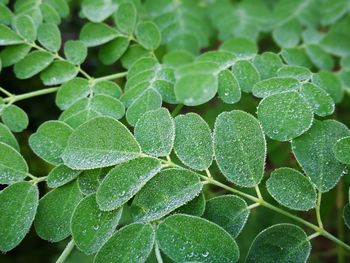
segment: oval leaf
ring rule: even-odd
[[[334,147],[334,151],[336,159],[341,162],[345,164],[350,164],[350,137],[346,137],[337,141]]]

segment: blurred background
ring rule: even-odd
[[[38,177],[46,176],[52,167],[37,157],[30,149],[28,145],[28,137],[35,132],[39,125],[48,120],[56,120],[61,112],[55,105],[55,94],[50,94],[18,102],[17,105],[27,112],[30,122],[28,129],[23,132],[15,134],[21,147],[21,152],[29,164],[30,172]],[[68,240],[57,243],[50,243],[40,239],[32,229],[19,246],[6,254],[0,254],[0,263],[29,263],[54,262],[63,250]],[[344,206],[348,199],[348,191],[350,184],[350,177],[347,173],[333,190],[323,195],[321,212],[325,228],[330,232],[345,242],[350,243],[349,229],[345,226],[342,216]],[[241,262],[243,262],[250,245],[254,238],[260,231],[273,224],[292,222],[287,218],[260,206],[252,210],[246,226],[237,239],[241,254]],[[215,99],[204,105],[196,107],[184,107],[181,112],[197,112],[213,127],[216,116],[224,111],[239,109],[255,114],[256,108],[259,100],[248,94],[243,93],[243,97],[239,103],[232,105],[223,104],[220,100]],[[309,261],[313,263],[322,262],[350,262],[350,255],[330,241],[322,237],[318,237],[312,240],[313,249]],[[268,140],[268,154],[265,180],[275,168],[285,166],[300,169],[292,153],[288,142],[280,142]],[[16,80],[11,67],[2,70],[0,77],[0,86],[15,94],[19,94],[44,88],[38,76],[25,81]],[[79,1],[71,1],[71,16],[62,22],[60,26],[63,41],[79,38],[79,32],[85,21],[79,18]],[[118,62],[110,66],[104,66],[97,60],[97,49],[89,49],[89,56],[83,67],[89,74],[96,77],[125,71]],[[328,118],[334,118],[350,127],[350,95],[346,93],[343,102],[337,105],[335,113]],[[259,42],[259,53],[266,51],[278,51],[279,49],[272,40],[270,34],[260,36]],[[92,257],[85,256],[75,249],[66,263],[87,263],[92,262]],[[225,193],[221,189],[206,186],[205,192],[206,199]],[[305,213],[291,212],[311,222],[316,222],[315,212]],[[221,181],[225,181],[214,165],[211,169],[212,174]],[[209,49],[216,49],[220,42],[215,41],[216,37],[212,35],[212,43]],[[264,183],[261,184],[264,197],[270,202],[275,204],[263,187]],[[39,183],[41,195],[46,192],[46,183]],[[148,262],[156,262],[153,254]],[[164,105],[172,111],[174,105]],[[312,233],[308,229],[304,228],[308,235]],[[162,57],[162,49],[157,56]],[[128,217],[127,210],[124,217]],[[164,255],[165,262],[169,262]],[[4,187],[0,185],[0,190]]]

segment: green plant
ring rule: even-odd
[[[321,217],[321,197],[338,185],[350,162],[350,130],[339,121],[327,119],[350,90],[350,5],[348,0],[249,1],[209,0],[196,1],[154,0],[84,0],[80,2],[61,0],[17,0],[12,7],[6,0],[0,0],[0,69],[12,66],[16,79],[23,80],[39,75],[45,88],[17,95],[1,87],[0,112],[0,184],[7,185],[0,193],[0,251],[7,252],[18,246],[33,224],[37,235],[44,240],[55,242],[71,239],[56,262],[64,262],[75,247],[87,255],[93,255],[96,263],[117,262],[203,262],[306,262],[311,250],[311,240],[321,235],[337,245],[339,262],[344,262],[350,250],[342,235],[336,236],[324,228]],[[16,103],[20,101],[56,92],[55,104],[63,111],[57,120],[45,121],[29,139],[29,146],[35,154],[53,166],[47,176],[38,177],[30,173],[27,163],[20,153],[20,146],[12,132],[18,133],[28,128],[28,116]],[[262,206],[291,219],[294,223],[271,224],[254,239],[245,259],[240,257],[239,242],[234,241],[243,229],[252,210]],[[265,168],[267,158],[273,158],[271,145],[290,145],[293,155],[302,169],[282,167],[271,170]],[[62,40],[59,25],[70,17],[70,9],[79,10],[82,24],[78,40]],[[94,78],[83,64],[91,56],[104,65],[118,65],[119,71]],[[350,226],[349,197],[344,208],[345,225]],[[215,114],[215,124],[207,122],[208,114]],[[42,184],[43,196],[39,198],[38,183]],[[290,149],[286,146],[283,150],[288,156]],[[309,211],[306,216],[295,211]],[[343,229],[344,222],[340,220],[339,229]],[[209,106],[206,114],[200,110]],[[215,105],[222,105],[216,112]]]

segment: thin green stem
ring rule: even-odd
[[[18,101],[42,95],[53,93],[57,91],[58,89],[58,87],[51,87],[53,88],[49,88],[36,91],[26,93],[18,95],[12,95],[4,99],[4,102],[13,102],[11,103]]]
[[[177,116],[178,114],[184,106],[183,104],[178,104],[172,112],[171,115],[173,117]]]
[[[251,210],[261,205],[259,204],[261,203],[254,203],[250,205],[246,208],[249,210]]]
[[[317,202],[315,210],[316,212],[316,216],[319,228],[323,229],[323,224],[321,218],[320,212],[321,204],[322,194],[319,190],[317,198]]]
[[[40,182],[46,181],[47,180],[47,176],[43,177],[39,177],[31,176],[29,177],[33,179],[28,182],[35,184],[36,184]]]
[[[125,77],[126,76],[128,72],[120,72],[122,73],[111,74],[113,75],[109,75],[102,77],[93,79],[96,81],[94,82],[96,82],[108,80],[113,80]]]
[[[258,185],[256,185],[255,188],[257,195],[260,200],[263,200],[263,198]]]
[[[211,171],[210,173],[209,169],[205,169],[205,171],[208,177],[212,178]]]
[[[57,260],[56,263],[61,263],[65,262],[65,261],[68,257],[72,251],[75,245],[73,240],[71,240],[67,245],[66,247],[60,256]]]
[[[155,243],[155,252],[156,258],[158,263],[163,263],[163,261],[159,248],[157,240]]]
[[[321,234],[318,232],[316,232],[308,236],[308,240],[311,240],[319,236]]]
[[[4,89],[5,88],[0,87],[0,91],[6,95],[6,96],[10,97],[13,95],[11,93]]]

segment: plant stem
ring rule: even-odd
[[[163,263],[163,259],[162,259],[158,244],[157,240],[155,243],[155,252],[156,258],[158,263]]]
[[[308,236],[308,240],[311,240],[319,236],[321,234],[318,232],[316,232]]]
[[[57,259],[56,263],[63,263],[65,261],[72,251],[75,245],[73,240],[71,240],[67,245],[65,249],[63,251],[59,258]]]
[[[184,106],[183,104],[178,104],[172,112],[171,115],[173,117],[177,116],[177,115],[181,110]]]
[[[320,212],[321,202],[322,194],[319,190],[317,198],[317,204],[315,210],[316,210],[316,214],[318,225],[322,230],[323,228],[323,224],[321,218]]]
[[[103,77],[97,78],[95,78],[95,82],[103,81],[108,80],[112,80],[121,78],[126,76],[128,72],[120,72],[122,73],[111,74],[113,75],[108,75]]]
[[[263,200],[263,198],[258,185],[256,185],[255,188],[257,195],[259,199]]]
[[[26,93],[19,95],[13,95],[8,97],[4,99],[4,102],[14,102],[38,96],[52,93],[56,92],[58,89],[58,87],[51,87],[53,88],[49,88],[36,91]]]
[[[6,90],[4,88],[0,87],[0,91],[5,94],[5,95],[9,97],[13,95],[12,94]]]

